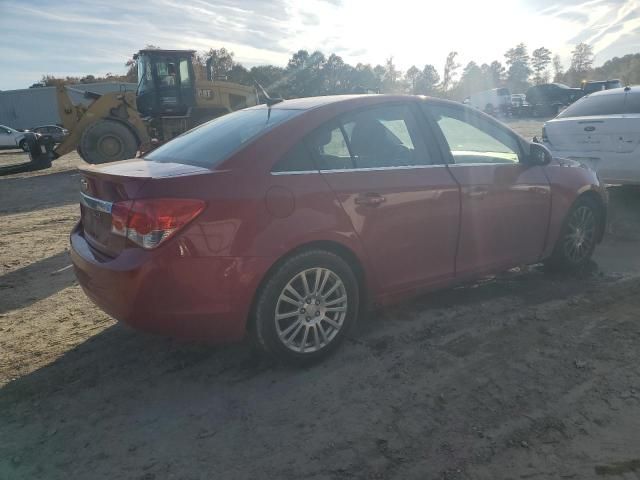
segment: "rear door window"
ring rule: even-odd
[[[316,169],[307,146],[303,142],[299,142],[280,159],[272,169],[272,173],[296,173],[316,171]]]
[[[319,168],[322,170],[338,170],[351,169],[355,167],[352,157],[343,133],[343,129],[338,123],[332,123],[319,128],[310,134],[307,139],[307,144],[309,149],[316,160]]]
[[[145,160],[160,162],[174,162],[209,168],[213,168],[243,146],[266,132],[275,126],[298,115],[300,110],[271,109],[270,115],[267,108],[252,108],[231,113],[218,118],[197,127],[177,137],[146,155]]]
[[[617,115],[625,113],[625,95],[621,91],[620,94],[614,94],[592,95],[581,98],[571,105],[558,115],[558,118],[593,116],[610,115]]]
[[[406,167],[432,164],[413,113],[407,104],[369,109],[347,116],[343,120],[343,126],[354,160],[356,168],[373,168]]]

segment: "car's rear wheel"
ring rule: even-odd
[[[310,250],[296,254],[285,261],[271,275],[259,292],[256,302],[254,324],[251,332],[257,345],[267,354],[288,363],[305,364],[321,359],[334,350],[342,341],[357,317],[359,301],[359,285],[352,269],[339,255],[323,250]]]
[[[594,200],[585,196],[577,200],[568,214],[552,255],[547,262],[549,267],[563,269],[575,269],[584,266],[591,258],[597,242],[602,220],[601,212]]]

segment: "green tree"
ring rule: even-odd
[[[423,69],[421,75],[418,80],[416,92],[418,94],[430,95],[434,95],[436,91],[437,86],[440,82],[440,78],[439,74],[434,66],[428,63]]]
[[[570,70],[579,74],[586,74],[592,69],[594,60],[593,46],[583,42],[577,45],[572,52]]]
[[[443,78],[441,86],[441,90],[446,97],[448,91],[452,88],[455,81],[455,77],[457,76],[457,71],[461,65],[456,62],[456,59],[458,53],[452,50],[447,56],[444,67],[444,71]]]
[[[289,61],[286,69],[288,77],[287,81],[289,94],[292,97],[305,97],[323,94],[323,85],[324,81],[323,74],[323,67],[326,61],[325,56],[320,51],[316,51],[310,54],[305,50],[300,50],[293,55]]]
[[[626,85],[640,84],[640,53],[630,54],[621,57],[615,57],[607,61],[601,66],[595,69],[592,73],[593,79],[620,79]]]
[[[211,49],[202,55],[201,60],[205,66],[206,70],[206,78],[211,80],[228,78],[231,71],[235,64],[234,59],[234,53],[223,47],[219,49]]]
[[[287,79],[285,69],[271,65],[265,65],[252,67],[249,72],[252,80],[257,82],[266,89],[270,96],[275,97],[280,97],[285,98],[289,97],[287,85]]]
[[[397,69],[393,61],[393,55],[386,60],[384,69],[385,69],[383,80],[383,92],[388,93],[396,92],[399,90],[398,86],[398,82],[401,76],[401,72]]]
[[[481,67],[477,65],[474,61],[470,61],[464,68],[457,87],[456,98],[465,97],[479,91],[485,90],[487,86],[485,80],[485,76]]]
[[[529,57],[525,43],[520,43],[515,47],[508,50],[505,54],[506,62],[508,66],[506,82],[511,91],[515,93],[525,91],[529,85],[528,79],[531,74],[531,69],[529,65]]]
[[[413,65],[405,72],[405,79],[407,80],[409,88],[409,93],[416,94],[417,90],[418,84],[422,75],[422,71]]]
[[[537,85],[549,82],[549,76],[548,67],[551,62],[551,51],[544,47],[540,47],[532,52],[531,64],[534,75],[533,81]]]
[[[493,61],[489,66],[488,70],[487,75],[493,88],[499,87],[504,84],[506,71],[504,67],[501,62],[497,61]]]
[[[381,89],[381,77],[370,64],[366,64],[358,63],[354,69],[350,73],[352,90],[363,92],[370,91],[379,92]],[[383,71],[385,68],[381,67]]]
[[[553,74],[554,72],[553,81],[556,82],[562,82],[564,74],[564,68],[560,56],[556,54],[553,58],[552,62]]]

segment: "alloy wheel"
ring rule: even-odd
[[[584,260],[590,253],[595,241],[596,235],[596,220],[593,210],[587,206],[582,205],[573,212],[569,220],[567,233],[564,240],[564,248],[567,258],[572,262],[577,264]]]
[[[280,341],[285,348],[297,353],[312,353],[323,349],[331,343],[342,328],[347,314],[348,302],[347,290],[341,278],[332,270],[325,268],[311,268],[296,274],[285,286],[280,294],[276,305],[274,318],[277,334]]]

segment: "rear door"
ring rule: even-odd
[[[434,142],[424,136],[421,122],[408,102],[365,109],[342,117],[336,121],[319,129],[311,135],[308,142],[323,176],[336,195],[341,205],[351,221],[372,265],[382,293],[393,293],[447,281],[453,276],[459,217],[459,194],[457,184],[441,160],[437,150],[432,150]]]
[[[533,263],[540,258],[546,238],[551,200],[550,187],[542,167],[529,165],[519,162],[522,155],[519,141],[512,132],[487,118],[462,106],[437,104],[424,106],[427,112],[439,128],[450,159],[448,167],[461,187],[461,221],[459,247],[456,262],[456,273],[462,276],[497,269],[522,263]]]

